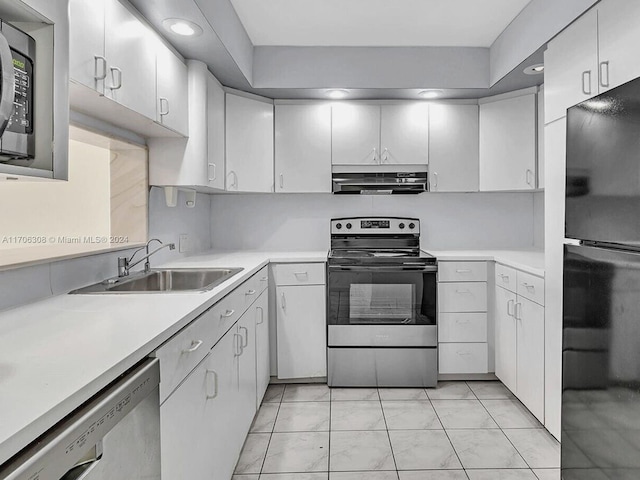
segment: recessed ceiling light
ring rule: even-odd
[[[183,36],[196,36],[201,35],[203,31],[201,27],[193,22],[187,20],[175,18],[171,18],[169,19],[165,19],[162,23],[163,27],[167,30],[173,33]]]
[[[528,75],[533,75],[542,74],[544,71],[544,65],[542,64],[536,64],[526,67],[523,71],[524,73]]]
[[[326,94],[329,98],[334,99],[342,99],[347,97],[349,93],[347,90],[341,89],[334,89],[330,90],[327,90]]]
[[[430,99],[436,98],[440,96],[443,92],[442,90],[426,90],[419,92],[419,94],[418,94],[421,98]]]

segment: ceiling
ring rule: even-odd
[[[499,35],[531,0],[306,0],[230,0],[253,44],[259,46],[425,46],[490,47]]]

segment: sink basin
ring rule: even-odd
[[[243,270],[242,268],[217,268],[213,269],[163,269],[153,270],[147,273],[132,274],[131,276],[118,278],[109,280],[70,292],[74,294],[97,293],[156,293],[179,292],[208,291]]]

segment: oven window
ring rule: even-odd
[[[436,325],[436,275],[432,272],[388,272],[330,271],[328,279],[328,325]]]

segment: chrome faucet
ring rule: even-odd
[[[145,261],[144,269],[144,273],[148,273],[151,269],[149,257],[161,250],[168,247],[171,251],[175,249],[175,243],[162,244],[164,243],[157,238],[153,238],[148,241],[145,246],[137,249],[129,258],[125,257],[118,257],[118,277],[128,276],[131,269],[143,261]],[[136,254],[146,248],[146,255],[135,262],[131,263]],[[149,246],[154,240],[162,245],[150,253],[149,250]]]

